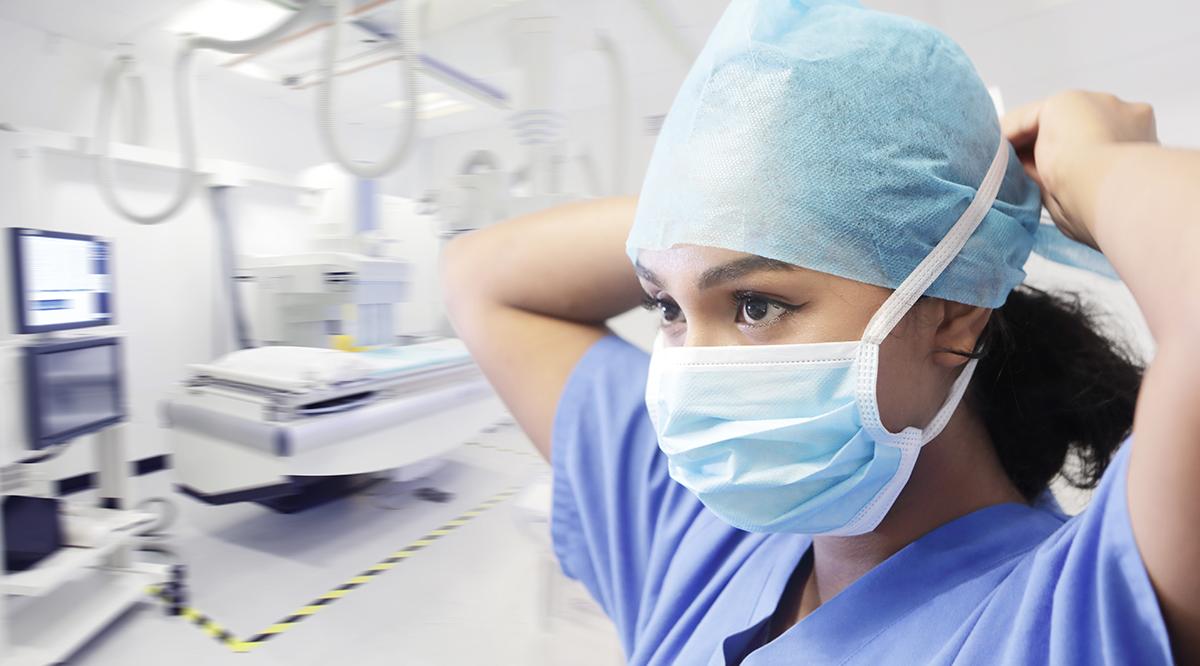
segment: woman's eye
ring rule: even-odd
[[[657,310],[660,314],[662,323],[667,324],[676,322],[682,320],[682,312],[678,305],[672,301],[665,299],[648,297],[643,306],[650,310]]]
[[[775,302],[759,297],[751,295],[744,295],[738,298],[738,322],[755,326],[769,325],[790,311],[791,309]]]
[[[672,323],[680,319],[682,315],[680,308],[675,303],[668,301],[660,301],[659,307],[663,320],[666,322]]]

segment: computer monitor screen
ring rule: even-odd
[[[25,347],[25,389],[30,448],[41,449],[110,426],[124,419],[124,403],[121,391],[121,366],[119,340],[115,338],[87,338],[78,340],[47,343]]]
[[[109,242],[96,237],[13,227],[10,234],[10,242],[14,275],[17,333],[36,333],[112,324],[111,266]]]

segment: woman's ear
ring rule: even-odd
[[[934,343],[934,363],[949,368],[958,367],[970,359],[964,355],[974,353],[979,339],[990,318],[991,309],[968,305],[950,301],[941,301],[943,317],[935,332]]]

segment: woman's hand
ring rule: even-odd
[[[1157,143],[1155,118],[1150,104],[1125,102],[1110,94],[1076,91],[1068,91],[1016,109],[1002,119],[1002,131],[1014,145],[1027,171],[1042,187],[1043,202],[1064,234],[1097,248],[1094,234],[1087,221],[1095,218],[1090,208],[1095,200],[1094,185],[1098,179],[1092,173],[1098,164],[1091,158],[1095,149],[1122,143]]]

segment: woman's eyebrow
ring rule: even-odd
[[[785,262],[758,256],[751,256],[707,269],[700,277],[697,282],[698,289],[706,289],[744,276],[748,274],[765,271],[791,271],[796,270],[796,266]]]
[[[658,278],[653,272],[639,263],[635,263],[635,271],[638,276],[647,281],[659,287],[664,286]]]

